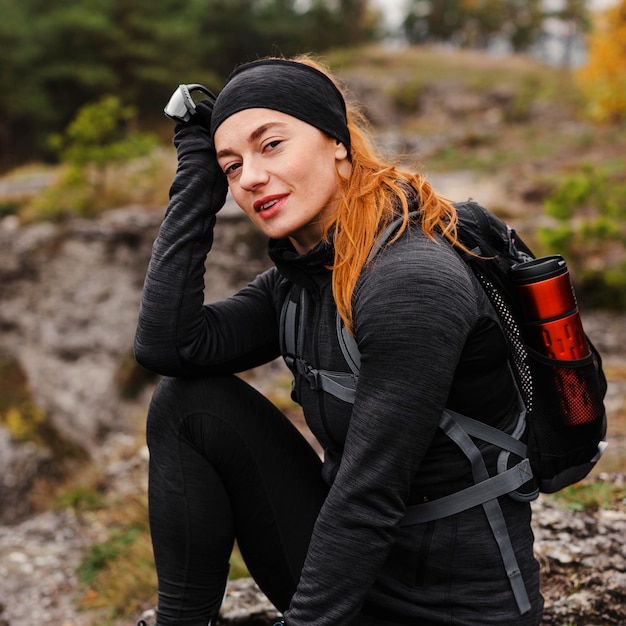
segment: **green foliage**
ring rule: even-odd
[[[98,510],[103,506],[104,498],[102,492],[90,485],[83,485],[81,484],[68,488],[58,495],[55,504],[58,509],[71,509],[75,511],[93,511]]]
[[[152,550],[148,527],[147,500],[142,497],[113,502],[103,500],[101,511],[82,509],[82,514],[88,517],[96,517],[106,524],[109,530],[107,538],[103,541],[92,545],[85,553],[77,571],[84,590],[78,601],[79,608],[99,612],[98,625],[107,626],[117,623],[118,618],[131,615],[153,602],[156,594],[156,576],[154,568]]]
[[[536,102],[541,96],[541,82],[539,78],[536,74],[527,73],[522,76],[520,80],[511,105],[506,112],[505,116],[506,120],[513,123],[526,121],[529,117],[532,104]]]
[[[576,279],[578,297],[587,305],[621,309],[626,308],[626,260],[624,252],[626,248],[626,190],[623,159],[613,163],[609,163],[601,167],[588,164],[562,179],[544,203],[546,213],[552,220],[551,225],[539,229],[540,240],[549,253],[564,254]]]
[[[90,217],[120,201],[119,193],[120,187],[117,177],[115,187],[117,194],[110,195],[108,185],[111,173],[132,161],[152,154],[157,142],[154,136],[133,130],[135,107],[124,106],[117,96],[105,96],[96,103],[84,105],[62,135],[54,135],[50,140],[67,165],[66,171],[57,184],[45,191],[32,205],[26,219],[41,218],[56,220],[73,215]]]
[[[230,562],[229,579],[232,580],[249,577],[250,575],[249,571],[242,557],[239,549],[237,545],[235,545],[231,555]]]
[[[111,532],[109,538],[103,542],[92,546],[82,560],[78,568],[78,572],[80,579],[84,584],[91,585],[102,571],[106,569],[109,565],[127,550],[130,546],[136,542],[141,533],[146,531],[145,527],[130,526],[121,530],[115,530]]]
[[[71,216],[85,216],[94,215],[98,212],[89,204],[93,194],[93,190],[81,169],[69,166],[55,185],[45,190],[19,213],[23,221],[28,222],[41,220],[58,221]]]
[[[149,154],[155,146],[155,141],[152,136],[134,131],[129,131],[129,124],[136,118],[136,108],[123,105],[118,97],[109,95],[95,103],[86,105],[79,110],[76,116],[67,128],[63,136],[55,135],[52,139],[55,148],[59,149],[63,160],[79,168],[94,166],[101,170],[110,164],[120,163]]]
[[[45,445],[44,435],[47,418],[45,413],[34,401],[31,395],[26,374],[18,362],[12,359],[0,357],[0,422],[11,434],[13,438],[19,441],[31,441],[39,445]]]
[[[425,85],[420,80],[414,79],[395,84],[388,91],[393,102],[398,111],[405,114],[410,114],[419,111],[420,105],[420,95]]]
[[[7,216],[12,215],[18,215],[21,204],[19,201],[13,200],[7,200],[5,201],[0,201],[0,219]]]
[[[566,488],[561,491],[551,495],[550,499],[560,506],[573,511],[583,511],[592,512],[609,509],[617,504],[622,502],[626,496],[626,491],[623,487],[609,482],[601,481],[584,481]]]
[[[110,532],[109,537],[105,542],[92,546],[83,559],[78,569],[78,575],[86,590],[79,600],[79,607],[86,610],[100,610],[99,624],[110,625],[118,622],[118,618],[135,614],[147,605],[154,602],[157,584],[152,555],[150,536],[146,527],[131,525]]]

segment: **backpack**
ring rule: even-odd
[[[526,331],[525,314],[519,295],[511,279],[511,269],[533,260],[535,256],[515,232],[500,219],[473,201],[455,204],[459,218],[458,228],[460,241],[476,255],[463,255],[466,261],[478,279],[497,313],[510,346],[510,362],[526,411],[527,430],[526,435],[527,453],[539,490],[544,493],[553,493],[579,481],[588,475],[606,448],[606,415],[603,403],[607,387],[600,354],[585,333],[584,337],[589,348],[589,356],[574,360],[561,360],[550,358],[539,352],[529,343]]]
[[[511,269],[534,259],[533,253],[506,223],[473,200],[454,204],[458,217],[457,229],[459,240],[471,253],[456,250],[469,266],[492,303],[510,347],[509,363],[519,391],[520,412],[516,428],[510,434],[448,409],[444,409],[439,426],[461,449],[471,463],[475,484],[459,492],[426,503],[408,507],[402,525],[422,523],[457,513],[477,505],[483,506],[500,549],[520,613],[531,609],[497,497],[507,494],[515,499],[527,501],[535,499],[539,492],[553,493],[584,478],[596,464],[606,447],[606,417],[603,402],[607,386],[599,353],[585,334],[590,352],[585,358],[565,361],[548,358],[531,347],[525,334],[524,311],[511,277]],[[305,376],[310,385],[349,403],[353,402],[360,365],[360,355],[356,342],[337,313],[337,335],[343,355],[352,374],[320,370],[303,360],[302,333],[298,333],[298,325],[308,305],[306,291],[293,285],[283,307],[281,318],[281,342],[286,363],[295,376]],[[502,449],[498,459],[498,474],[490,477],[481,454],[472,437],[490,443]],[[382,233],[367,261],[372,260],[391,238],[402,222],[399,217]],[[573,412],[582,412],[585,421],[574,426],[567,424],[567,417]]]

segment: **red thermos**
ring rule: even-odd
[[[519,294],[524,311],[525,323],[524,333],[530,346],[545,356],[558,361],[569,361],[582,359],[591,353],[584,333],[566,262],[561,256],[555,255],[532,260],[513,267],[511,276]],[[588,386],[589,382],[582,376],[578,367],[566,367],[555,365],[551,368],[558,391],[562,422],[568,426],[576,426],[596,420],[602,413]]]
[[[519,294],[524,310],[529,344],[539,352],[551,358],[561,360],[573,360],[585,358],[590,352],[583,330],[575,296],[570,280],[569,273],[565,260],[559,254],[535,259],[513,267],[511,276]]]

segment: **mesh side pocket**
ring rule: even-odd
[[[588,462],[597,452],[598,443],[604,436],[607,427],[603,402],[604,392],[603,384],[593,355],[580,360],[566,361],[548,359],[533,352],[529,352],[533,381],[535,400],[530,420],[529,447],[533,449],[530,455],[538,466],[533,468],[542,478],[551,478],[569,467]]]
[[[548,359],[532,352],[530,354],[535,392],[541,403],[548,402],[561,424],[566,427],[575,427],[590,423],[602,418],[604,413],[602,385],[597,371],[593,355],[579,360],[567,361]]]

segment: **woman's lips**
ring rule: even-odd
[[[275,196],[269,196],[262,198],[254,203],[254,209],[259,216],[265,219],[272,217],[278,213],[288,195],[277,195]]]

